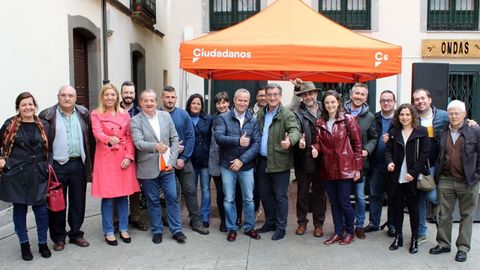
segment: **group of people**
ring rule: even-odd
[[[461,221],[455,260],[465,262],[470,246],[473,218],[478,198],[480,174],[480,130],[475,121],[467,121],[465,104],[457,100],[450,102],[446,111],[434,108],[428,89],[418,89],[413,92],[413,104],[396,105],[395,93],[387,89],[380,94],[380,111],[373,115],[367,104],[368,86],[357,82],[350,91],[350,99],[344,105],[342,96],[334,90],[324,91],[319,101],[320,90],[313,83],[294,79],[294,102],[288,106],[282,106],[282,86],[271,82],[256,92],[257,103],[249,107],[251,91],[241,88],[234,93],[232,105],[227,92],[217,92],[214,101],[217,112],[213,115],[206,114],[203,96],[195,93],[187,100],[186,111],[176,106],[176,90],[171,86],[165,86],[159,100],[155,91],[148,89],[141,92],[135,106],[135,87],[132,82],[124,82],[119,92],[113,84],[107,83],[100,89],[98,107],[90,113],[85,107],[76,104],[76,90],[70,86],[62,86],[58,92],[58,103],[36,115],[37,105],[34,97],[28,92],[21,93],[16,100],[17,115],[7,120],[0,131],[1,145],[0,167],[1,171],[0,200],[13,203],[13,222],[20,242],[22,259],[33,260],[26,225],[27,209],[31,204],[37,225],[39,253],[46,258],[52,255],[47,244],[48,228],[55,252],[63,250],[67,236],[70,242],[81,247],[90,245],[81,230],[85,214],[86,181],[92,181],[92,196],[101,198],[102,226],[106,244],[117,246],[116,231],[122,243],[130,243],[129,225],[143,231],[148,229],[147,222],[141,219],[139,193],[143,192],[149,217],[153,243],[158,244],[163,241],[162,196],[165,202],[166,222],[173,239],[179,243],[185,243],[180,214],[180,194],[184,195],[192,230],[204,235],[209,233],[211,210],[211,177],[214,181],[220,222],[220,231],[225,232],[227,241],[234,242],[242,225],[245,235],[256,240],[262,239],[260,235],[272,231],[272,241],[285,238],[288,215],[288,189],[290,182],[290,169],[294,168],[298,188],[296,206],[297,224],[296,235],[304,235],[307,230],[309,207],[312,211],[314,237],[323,237],[327,194],[331,207],[334,231],[323,243],[346,245],[368,233],[381,230],[381,215],[386,192],[388,208],[388,234],[395,239],[388,249],[395,250],[403,245],[403,221],[405,204],[410,216],[411,238],[409,252],[418,253],[418,245],[426,240],[427,200],[432,204],[433,218],[438,219],[437,246],[429,250],[432,255],[451,251],[452,214],[457,199],[460,204]],[[57,212],[49,211],[46,203],[48,164],[52,165],[63,187],[67,209]],[[417,190],[417,177],[421,174],[435,176],[437,188],[429,192]],[[256,213],[262,203],[266,222],[259,228],[255,229]],[[369,224],[365,226],[365,189],[369,191],[370,212]],[[355,206],[349,201],[352,191],[355,197]],[[197,197],[198,182],[200,186],[200,206]],[[71,230],[66,231],[66,219]]]

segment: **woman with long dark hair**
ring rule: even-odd
[[[402,104],[396,109],[392,120],[394,127],[389,133],[389,138],[385,153],[385,157],[389,174],[387,186],[388,195],[393,198],[394,206],[394,222],[397,235],[388,249],[395,250],[404,245],[402,232],[404,215],[403,210],[406,203],[410,215],[411,239],[409,251],[412,255],[418,252],[419,201],[419,194],[416,187],[417,178],[420,173],[430,174],[425,166],[430,150],[430,144],[426,127],[420,126],[418,116],[414,107],[410,104]]]
[[[186,110],[189,114],[193,124],[195,133],[195,146],[191,157],[191,161],[194,169],[195,189],[197,188],[198,179],[200,180],[201,194],[201,200],[200,217],[204,227],[208,228],[210,223],[211,206],[210,177],[208,170],[209,151],[210,147],[212,132],[213,117],[208,114],[204,111],[204,98],[199,94],[193,94],[188,98],[186,105]]]
[[[36,115],[37,103],[34,97],[28,92],[23,92],[16,97],[15,107],[18,114],[5,121],[0,131],[1,144],[0,153],[0,200],[13,204],[13,221],[16,233],[20,242],[22,259],[29,261],[33,259],[29,242],[26,221],[28,206],[32,206],[36,221],[39,251],[42,257],[47,258],[51,257],[51,253],[47,245],[48,217],[48,212],[46,200],[48,180],[48,144],[46,130],[48,130]]]
[[[330,201],[335,231],[330,238],[323,242],[328,245],[338,242],[342,245],[350,244],[354,239],[354,211],[350,201],[350,194],[354,181],[360,180],[360,173],[363,166],[361,132],[357,122],[353,116],[344,113],[340,94],[333,90],[327,90],[322,97],[322,112],[316,123],[316,135],[313,142],[312,149],[312,157],[318,158],[319,172],[320,179],[324,180],[325,187]],[[346,233],[344,236],[344,229]]]

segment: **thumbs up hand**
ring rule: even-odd
[[[314,146],[313,145],[311,146],[312,150],[312,156],[314,159],[318,157],[318,152]]]
[[[290,148],[291,144],[290,140],[288,136],[288,133],[285,133],[285,139],[281,141],[281,145],[282,149],[286,150]]]
[[[299,141],[299,147],[300,149],[304,149],[306,148],[305,133],[303,133],[302,136]]]
[[[240,146],[244,147],[248,147],[250,143],[250,138],[247,137],[247,132],[245,131],[243,135],[240,138]]]

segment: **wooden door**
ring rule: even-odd
[[[77,104],[82,105],[89,108],[89,89],[88,66],[88,52],[87,48],[88,44],[88,39],[78,31],[74,30],[74,86],[76,90],[77,94]]]

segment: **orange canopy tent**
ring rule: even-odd
[[[180,46],[180,67],[189,72],[207,79],[220,80],[285,80],[297,78],[319,82],[361,82],[398,74],[401,70],[401,47],[387,43],[358,34],[330,20],[312,9],[300,0],[278,0],[254,16],[238,24],[223,30],[195,39],[183,42]]]

